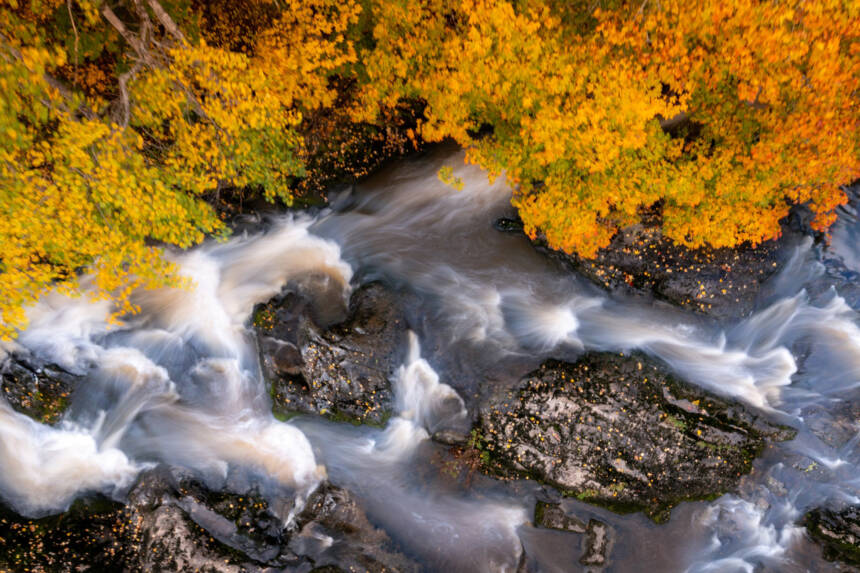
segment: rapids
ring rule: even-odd
[[[96,491],[121,498],[141,471],[160,462],[192,471],[214,489],[253,483],[273,500],[290,499],[280,517],[288,524],[310,492],[326,479],[357,494],[371,519],[432,571],[516,571],[526,554],[532,567],[545,571],[579,570],[570,535],[533,527],[530,522],[538,485],[531,482],[496,483],[486,479],[466,493],[418,477],[437,446],[428,438],[436,428],[469,427],[469,409],[484,385],[504,380],[507,364],[553,357],[572,359],[584,350],[643,351],[663,360],[689,382],[761,410],[798,430],[794,441],[769,446],[738,493],[676,507],[668,524],[656,526],[641,515],[620,516],[569,499],[564,508],[586,520],[593,515],[616,529],[611,571],[797,571],[830,569],[796,523],[808,508],[860,503],[860,426],[849,414],[860,393],[860,329],[858,325],[859,227],[852,212],[843,213],[829,250],[802,241],[763,292],[755,313],[735,324],[719,324],[684,311],[611,296],[551,263],[522,237],[493,230],[492,221],[510,213],[510,191],[501,180],[489,184],[484,173],[464,165],[454,171],[466,184],[459,192],[437,181],[439,166],[462,163],[461,155],[444,155],[408,162],[333,200],[331,208],[315,215],[279,215],[260,231],[170,255],[195,288],[140,291],[133,296],[142,311],[119,325],[111,324],[109,303],[49,294],[28,311],[30,326],[0,353],[26,353],[86,376],[86,390],[77,393],[59,426],[44,426],[14,411],[0,397],[0,496],[18,512],[33,516],[62,512],[77,497]],[[253,308],[287,286],[316,298],[320,306],[343,307],[356,283],[379,279],[417,295],[408,356],[392,382],[397,410],[385,428],[356,427],[303,416],[284,423],[274,419],[249,322]],[[836,425],[849,429],[846,435],[828,435]]]

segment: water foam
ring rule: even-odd
[[[20,335],[15,349],[38,361],[56,363],[73,372],[86,375],[64,423],[57,428],[40,424],[12,411],[6,404],[0,405],[0,437],[2,441],[0,494],[26,515],[64,509],[75,495],[92,490],[115,492],[125,488],[144,465],[158,461],[190,469],[207,478],[223,480],[232,469],[242,469],[304,496],[325,477],[305,436],[296,427],[273,420],[257,362],[256,350],[245,326],[255,304],[266,300],[290,283],[301,289],[300,282],[314,276],[317,285],[328,285],[341,306],[348,298],[352,268],[340,258],[338,245],[308,233],[309,219],[284,218],[269,233],[238,237],[227,244],[208,244],[189,252],[171,255],[181,274],[193,281],[193,288],[166,288],[133,292],[132,298],[142,311],[117,327],[109,322],[111,308],[107,301],[92,302],[87,296],[87,279],[82,280],[84,295],[75,299],[50,293],[29,310],[30,327]]]

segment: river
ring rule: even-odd
[[[502,180],[492,183],[455,152],[405,162],[332,199],[332,207],[317,214],[279,214],[256,231],[169,255],[196,288],[139,291],[132,298],[142,311],[119,325],[109,322],[110,304],[51,293],[28,311],[30,326],[1,352],[29,353],[86,377],[86,392],[77,392],[61,424],[42,426],[0,401],[0,496],[20,514],[39,516],[63,511],[77,496],[96,491],[121,496],[141,472],[157,463],[188,468],[213,488],[241,488],[253,483],[272,499],[289,498],[281,517],[286,522],[323,479],[354,492],[372,520],[406,550],[433,571],[516,571],[525,553],[532,570],[578,571],[578,536],[531,525],[538,483],[482,480],[465,492],[429,480],[424,470],[438,446],[428,438],[441,427],[468,429],[475,402],[487,384],[513,384],[511,364],[536,364],[546,357],[572,359],[585,350],[642,351],[662,361],[690,383],[744,404],[798,430],[795,440],[768,446],[739,491],[710,502],[681,503],[666,524],[657,525],[640,514],[620,515],[570,499],[563,502],[566,511],[581,518],[596,517],[616,530],[609,571],[799,571],[832,569],[796,522],[809,508],[860,503],[860,427],[853,413],[860,397],[860,330],[857,325],[860,226],[850,209],[842,214],[829,249],[800,240],[779,273],[763,290],[753,315],[727,325],[691,313],[607,294],[584,279],[564,271],[532,247],[524,237],[494,230],[493,220],[511,214],[510,191]],[[414,295],[408,357],[393,379],[396,410],[384,428],[360,427],[304,416],[285,423],[274,419],[249,322],[254,306],[278,293],[285,284],[314,291],[322,306],[343,307],[353,288],[378,279]],[[452,165],[465,184],[460,192],[440,182],[435,174],[441,165]]]

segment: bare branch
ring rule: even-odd
[[[753,101],[746,100],[742,100],[744,104],[745,104],[755,109],[761,110],[764,109],[769,109],[770,105],[766,103],[759,102],[759,98],[763,90],[763,86],[759,86],[757,93]]]
[[[108,21],[132,47],[143,63],[152,68],[158,65],[154,56],[147,48],[152,25],[149,16],[140,0],[133,0],[140,22],[140,36],[136,35],[129,31],[107,4],[103,5],[102,13]],[[185,41],[181,32],[173,21],[156,0],[148,0],[149,5],[165,29],[181,42]],[[217,126],[207,115],[200,102],[188,86],[174,78],[174,83],[186,96],[188,103],[201,118]],[[121,123],[127,125],[129,113],[129,104],[127,89],[127,83],[134,74],[126,76],[125,82],[120,76],[120,99]]]
[[[119,102],[121,113],[121,117],[120,124],[122,128],[127,127],[130,120],[130,103],[128,91],[128,82],[137,74],[140,69],[142,64],[139,60],[130,70],[120,75],[118,79],[120,96],[120,100]]]
[[[184,35],[176,24],[163,8],[157,0],[146,0],[158,20],[171,35],[182,44],[186,43]]]
[[[130,32],[124,24],[107,4],[103,4],[102,9],[102,14],[109,23],[113,26],[135,51],[141,59],[147,61],[148,59],[145,47],[137,36]]]
[[[73,30],[75,38],[74,48],[75,58],[75,68],[76,66],[75,74],[77,74],[77,67],[79,63],[79,36],[75,20],[73,14],[72,9],[71,0],[67,0],[66,3],[68,12]]]

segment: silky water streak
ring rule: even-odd
[[[308,233],[309,219],[287,218],[262,235],[237,237],[225,244],[211,244],[172,256],[182,275],[193,281],[193,288],[140,291],[132,296],[142,311],[118,327],[108,325],[110,307],[104,302],[92,304],[85,295],[74,299],[51,293],[29,311],[30,327],[20,335],[14,350],[30,354],[33,360],[56,364],[85,377],[64,420],[56,428],[38,424],[0,402],[0,494],[19,511],[32,516],[64,509],[76,495],[90,491],[114,492],[130,485],[139,470],[160,461],[192,470],[213,485],[220,485],[231,471],[242,471],[274,487],[286,488],[301,499],[325,477],[324,469],[317,464],[309,442],[298,428],[273,419],[259,369],[256,349],[245,327],[254,306],[278,293],[285,284],[298,287],[310,276],[329,284],[346,304],[350,291],[351,267],[342,261],[336,244]]]

